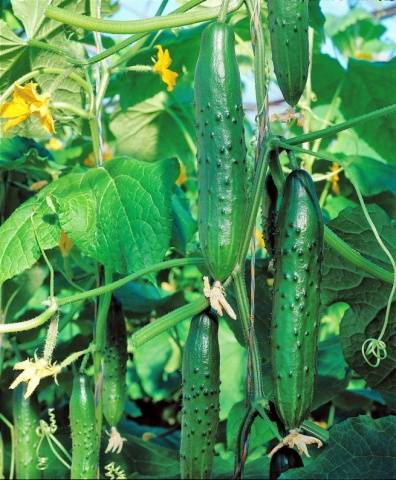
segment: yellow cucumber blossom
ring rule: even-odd
[[[176,78],[178,77],[178,73],[170,70],[169,67],[171,65],[172,61],[170,54],[168,49],[163,50],[162,45],[156,45],[155,48],[157,48],[157,60],[153,67],[153,70],[160,75],[162,80],[166,83],[168,92],[174,89],[176,82]]]
[[[55,133],[54,121],[50,112],[49,103],[50,95],[47,93],[39,94],[37,91],[38,83],[31,82],[23,86],[15,85],[11,102],[6,102],[0,105],[0,117],[7,120],[4,126],[4,133],[27,119],[31,116],[37,117],[43,128],[50,134]]]
[[[24,397],[27,398],[32,394],[39,384],[41,379],[51,376],[54,376],[55,383],[57,380],[57,376],[61,370],[61,366],[54,364],[52,366],[50,362],[43,358],[39,358],[35,355],[35,360],[27,359],[14,365],[14,370],[23,370],[9,387],[11,389],[16,388],[20,383],[24,382],[28,384]]]

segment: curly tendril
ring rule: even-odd
[[[366,219],[379,245],[389,259],[394,271],[393,285],[389,296],[386,308],[385,316],[382,328],[378,338],[372,338],[366,339],[362,346],[362,355],[367,364],[374,368],[378,367],[381,361],[387,358],[387,349],[386,344],[383,340],[389,321],[391,306],[396,290],[396,263],[392,255],[389,250],[385,245],[378,232],[376,227],[369,214],[360,191],[357,185],[353,180],[350,180],[356,192],[362,209]],[[369,357],[374,357],[375,361],[371,361]]]

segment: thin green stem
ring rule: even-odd
[[[334,135],[340,132],[354,127],[363,123],[389,114],[396,113],[396,104],[390,105],[363,115],[353,118],[349,120],[336,125],[292,138],[287,140],[287,145],[296,145],[301,144],[305,142],[310,142],[317,139],[322,138],[326,138]]]
[[[99,377],[98,376],[101,370],[101,362],[105,345],[106,331],[106,326],[110,304],[111,300],[112,292],[108,292],[101,297],[99,303],[98,311],[95,324],[95,334],[94,338],[95,344],[94,365],[95,377]],[[105,284],[111,283],[112,277],[112,272],[107,268],[105,268]]]
[[[57,310],[58,306],[54,301],[49,308],[37,316],[32,319],[20,322],[16,322],[7,324],[0,324],[0,334],[5,333],[15,333],[30,330],[38,327],[50,320]]]
[[[229,6],[230,0],[222,0],[222,2],[217,19],[217,22],[220,23],[225,23],[228,10]]]
[[[243,241],[239,255],[238,264],[243,266],[246,257],[256,221],[258,211],[262,198],[262,194],[267,171],[269,155],[272,149],[271,139],[262,146],[260,156],[258,160],[256,174],[255,172],[254,182],[252,190],[252,199],[251,197],[249,212]]]
[[[181,266],[194,265],[198,266],[204,264],[203,258],[197,257],[174,259],[152,265],[144,268],[138,271],[120,279],[105,285],[83,292],[66,297],[61,298],[57,300],[59,306],[76,302],[89,298],[95,297],[115,290],[134,280],[153,272],[172,268]]]
[[[53,102],[52,101],[51,106],[56,109],[68,111],[74,114],[75,115],[85,119],[89,119],[90,117],[89,113],[86,111],[74,105],[65,102],[61,102],[57,101],[59,102]]]
[[[95,160],[96,162],[101,158],[100,141],[99,127],[98,123],[98,119],[95,115],[91,115],[89,119],[89,123],[91,135],[92,144]]]
[[[63,57],[67,61],[72,64],[77,66],[85,64],[88,62],[84,59],[80,59],[76,58],[70,56],[68,52],[54,45],[40,40],[35,39],[31,39],[27,42],[30,47],[38,48],[40,49],[55,53]]]
[[[105,33],[119,34],[146,33],[153,31],[189,25],[213,19],[218,16],[218,8],[208,8],[195,12],[180,14],[172,14],[161,17],[156,17],[140,20],[122,21],[98,19],[80,14],[76,14],[64,9],[50,6],[45,12],[45,16],[61,23],[83,29],[89,31],[95,31]],[[230,11],[236,11],[241,5],[243,0],[239,0]]]
[[[354,249],[325,225],[324,232],[324,239],[327,244],[340,255],[351,263],[372,276],[386,283],[393,284],[394,275],[390,272],[363,257],[359,252]]]
[[[262,380],[261,358],[258,346],[257,339],[254,329],[254,324],[250,320],[250,311],[246,288],[243,271],[239,271],[233,275],[235,292],[239,313],[239,318],[241,322],[245,340],[247,347],[250,341],[250,347],[251,357],[249,360],[251,363],[251,369],[248,370],[252,372],[251,384],[248,389],[250,396],[249,401],[253,403],[264,400],[265,398]]]
[[[159,318],[140,329],[136,333],[132,335],[132,341],[133,349],[135,350],[154,338],[175,326],[180,322],[189,318],[190,318],[206,309],[209,305],[208,299],[202,296],[201,298],[175,310]]]

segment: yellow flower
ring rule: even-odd
[[[0,118],[10,119],[4,124],[4,132],[6,132],[10,129],[29,118],[30,116],[34,116],[38,118],[42,126],[48,133],[53,134],[55,131],[54,122],[49,107],[49,94],[45,93],[40,95],[37,91],[37,83],[31,82],[24,86],[15,85],[12,100],[1,105],[0,108]]]
[[[338,174],[336,174],[331,177],[331,188],[334,194],[339,195],[340,193],[340,189],[339,182],[340,178]],[[333,172],[337,172],[337,170],[341,167],[335,162],[332,163],[331,171]]]
[[[73,243],[72,241],[62,229],[59,241],[59,246],[61,253],[63,257],[67,257],[69,255],[71,248],[72,250]]]
[[[163,50],[161,45],[156,45],[157,51],[158,49],[157,56],[157,60],[154,66],[153,65],[153,70],[160,75],[162,80],[166,83],[168,91],[172,91],[176,83],[176,79],[179,75],[175,72],[169,70],[169,66],[171,65],[172,61],[168,49]]]
[[[180,186],[181,185],[187,180],[187,175],[186,168],[184,164],[185,163],[180,163],[180,172],[178,177],[176,181],[176,184]]]
[[[51,137],[51,138],[45,145],[45,147],[49,150],[57,151],[63,149],[63,145],[61,141],[57,138],[55,137]]]
[[[266,246],[265,245],[263,234],[257,227],[255,230],[256,245],[258,249],[262,249]]]
[[[54,376],[56,383],[56,377],[62,368],[58,365],[51,365],[48,361],[43,358],[37,358],[36,355],[34,360],[28,359],[17,363],[14,367],[15,370],[23,370],[9,387],[11,389],[16,388],[20,383],[24,382],[28,384],[24,397],[27,398],[32,394],[39,384],[40,380],[49,376]]]

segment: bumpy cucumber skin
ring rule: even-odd
[[[39,425],[38,405],[33,396],[25,399],[24,396],[26,390],[24,385],[20,384],[13,392],[13,421],[15,429],[15,439],[16,443],[15,458],[16,477],[19,479],[35,479],[42,478],[41,473],[37,468],[38,458],[37,460],[36,449],[38,444],[39,438],[35,432]]]
[[[268,10],[272,55],[274,69],[278,84],[287,103],[291,106],[295,106],[298,102],[304,90],[308,75],[309,57],[308,27],[309,23],[308,0],[268,0]]]
[[[188,336],[184,349],[182,373],[183,381],[183,402],[180,457],[181,467],[181,479],[210,479],[214,454],[214,447],[219,420],[219,388],[220,384],[219,373],[220,356],[219,351],[217,319],[203,312],[192,319]]]
[[[317,346],[319,327],[319,321],[321,266],[323,242],[323,221],[313,182],[308,173],[302,170],[295,170],[287,177],[279,217],[277,229],[273,308],[271,331],[271,356],[276,410],[287,430],[298,428],[309,413],[312,402],[316,368]]]
[[[247,178],[248,172],[243,121],[244,116],[242,102],[240,76],[234,48],[234,33],[229,25],[213,23],[206,28],[202,35],[200,52],[196,68],[194,85],[197,128],[197,149],[199,192],[199,233],[202,251],[211,275],[215,280],[224,281],[232,272],[236,264],[237,256],[243,237],[243,227],[247,205]]]
[[[280,197],[272,176],[271,174],[268,174],[266,180],[262,204],[262,220],[265,245],[270,257],[273,258],[275,254],[275,242],[277,218],[280,206]]]
[[[116,426],[123,415],[126,397],[126,381],[127,345],[127,335],[124,317],[120,305],[113,301],[108,315],[106,342],[103,358],[103,376],[102,391],[103,413],[110,426]]]
[[[95,407],[94,397],[89,385],[89,381],[87,377],[79,374],[74,378],[70,406],[70,422],[72,438],[72,452],[71,479],[93,479],[97,478],[97,467],[99,458],[98,443],[96,432]]]

